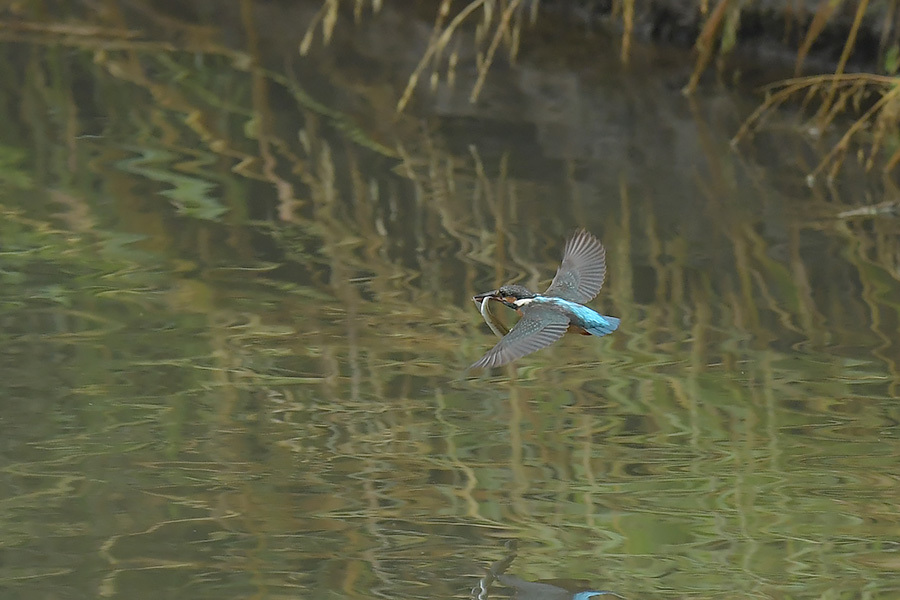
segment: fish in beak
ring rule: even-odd
[[[495,315],[490,311],[490,301],[493,300],[509,305],[506,301],[499,296],[499,289],[494,291],[478,294],[473,297],[473,301],[479,306],[481,315],[486,323],[495,334],[501,338],[509,332],[509,328]]]

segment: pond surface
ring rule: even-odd
[[[566,29],[544,17],[521,30],[521,50],[513,65],[500,50],[475,104],[468,101],[477,77],[474,41],[464,29],[448,48],[460,56],[450,79],[442,65],[433,91],[428,68],[404,113],[394,110],[431,37],[432,18],[389,5],[355,23],[348,5],[325,44],[321,21],[304,57],[297,50],[321,3],[184,3],[167,8],[138,2],[55,16],[11,8],[3,31],[0,169],[0,491],[0,589],[4,598],[437,598],[496,597],[588,599],[585,590],[608,590],[627,598],[875,599],[900,597],[900,221],[893,215],[838,216],[892,195],[849,164],[831,186],[808,188],[804,179],[830,147],[777,126],[730,150],[729,140],[759,98],[709,81],[692,100],[679,93],[693,65],[680,51],[636,48],[629,68],[619,65],[615,37]],[[566,236],[582,226],[604,240],[608,280],[592,307],[623,320],[618,332],[600,339],[574,336],[489,374],[464,371],[497,341],[469,298],[511,280],[542,290],[555,272]]]

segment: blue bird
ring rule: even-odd
[[[535,293],[520,285],[512,284],[474,296],[472,300],[482,305],[482,313],[493,331],[504,337],[469,369],[498,367],[543,348],[560,339],[567,331],[587,335],[603,336],[617,329],[620,322],[619,318],[603,315],[582,304],[594,298],[602,287],[606,273],[605,250],[601,242],[586,230],[579,230],[566,243],[562,261],[550,285],[543,294]],[[505,336],[488,317],[486,310],[488,301],[497,301],[517,311],[521,318]]]

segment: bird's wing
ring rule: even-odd
[[[547,306],[536,306],[528,305],[522,308],[523,316],[508,333],[489,351],[468,369],[491,368],[503,365],[550,345],[564,335],[569,324],[569,319],[561,313]]]
[[[605,257],[605,249],[600,241],[586,230],[580,230],[566,242],[562,262],[544,296],[555,296],[575,302],[584,303],[589,301],[597,295],[603,284],[606,270]]]

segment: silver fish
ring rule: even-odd
[[[497,336],[501,338],[509,332],[509,329],[491,312],[489,304],[491,298],[485,296],[480,305],[480,311],[483,318],[490,328]]]

